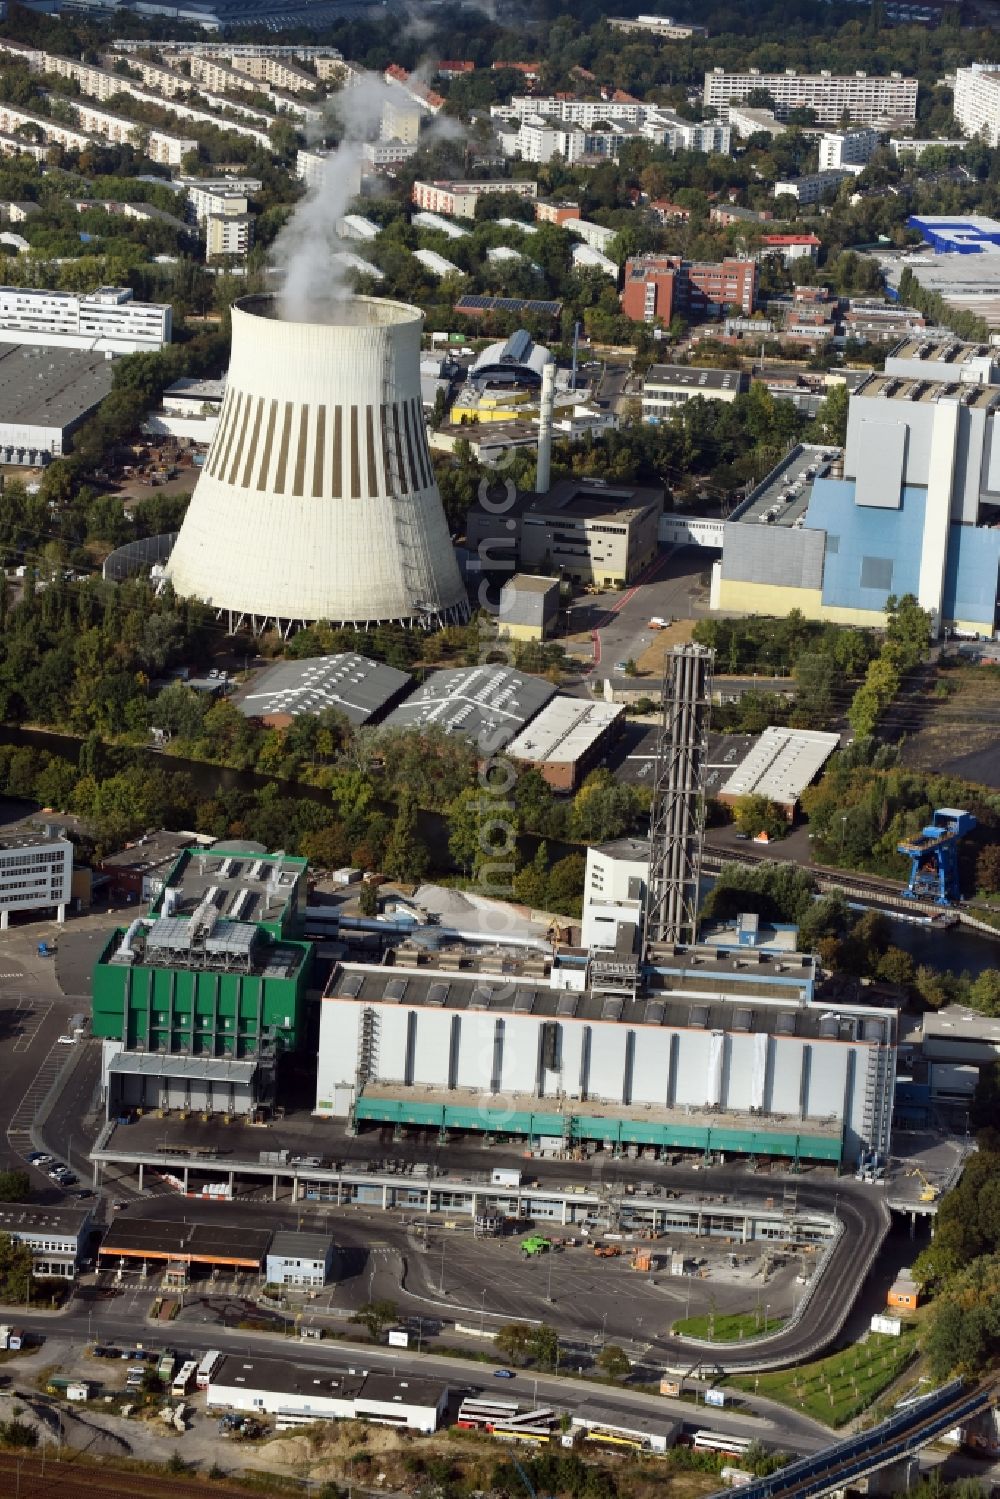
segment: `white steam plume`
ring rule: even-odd
[[[282,318],[292,321],[328,321],[330,302],[350,296],[343,266],[332,258],[341,245],[337,227],[360,189],[363,143],[377,137],[384,104],[401,96],[398,87],[371,73],[358,73],[333,100],[331,110],[337,115],[343,133],[339,144],[324,161],[322,172],[276,238],[272,249],[271,264],[278,277],[277,293]]]

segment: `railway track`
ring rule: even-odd
[[[206,1495],[217,1493],[221,1499],[260,1499],[260,1489],[245,1487],[238,1479],[216,1481],[200,1476],[149,1473],[99,1464],[79,1464],[71,1459],[59,1461],[33,1452],[22,1454],[0,1451],[0,1491],[9,1499],[206,1499]]]

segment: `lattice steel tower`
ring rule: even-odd
[[[694,942],[696,934],[705,811],[704,788],[714,652],[704,647],[691,644],[676,646],[666,659],[662,692],[662,714],[658,740],[650,829],[650,865],[645,908],[645,942]]]

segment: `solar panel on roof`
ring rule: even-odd
[[[357,974],[348,974],[342,980],[339,991],[339,994],[346,997],[357,998],[363,985],[363,975]]]
[[[782,1013],[777,1016],[776,1029],[777,1033],[781,1035],[794,1035],[795,1031],[795,1015],[792,1013]]]
[[[439,982],[431,984],[427,994],[426,1003],[429,1005],[442,1006],[445,1004],[450,988],[450,984]]]
[[[386,986],[385,991],[385,999],[396,1002],[400,1002],[403,998],[407,988],[408,980],[396,978],[391,980]]]
[[[665,1009],[664,1002],[656,1000],[651,1000],[647,1002],[644,1017],[645,1023],[657,1025],[662,1024]]]
[[[530,1013],[533,1008],[535,996],[533,991],[519,988],[515,991],[514,1008],[515,1013]]]
[[[708,1007],[704,1005],[694,1005],[690,1011],[689,1022],[690,1026],[698,1028],[706,1028],[708,1021]]]
[[[565,991],[561,996],[558,1003],[557,1012],[560,1017],[571,1017],[575,1015],[579,1001],[579,997],[576,993],[569,991]]]
[[[752,1011],[748,1009],[738,1008],[735,1012],[732,1024],[732,1029],[739,1031],[750,1031],[752,1023]]]
[[[602,1019],[612,1021],[616,1021],[620,1019],[624,1008],[624,1001],[618,997],[610,996],[604,999],[602,1007]]]
[[[480,1010],[489,1008],[492,995],[492,987],[483,985],[477,985],[473,990],[469,1002],[469,1008]]]

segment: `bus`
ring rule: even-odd
[[[702,1429],[695,1433],[691,1445],[695,1451],[712,1451],[735,1456],[744,1456],[750,1448],[753,1442],[752,1438],[735,1436]]]
[[[171,1387],[171,1393],[173,1397],[184,1396],[190,1392],[195,1383],[198,1366],[195,1360],[188,1360],[182,1364],[172,1380]]]
[[[640,1435],[595,1428],[584,1432],[584,1440],[628,1449],[635,1451],[643,1451],[648,1445],[648,1440]]]
[[[203,1357],[198,1366],[196,1374],[196,1387],[200,1390],[206,1390],[223,1357],[221,1351],[209,1351]]]
[[[528,1446],[540,1447],[549,1444],[552,1435],[549,1427],[537,1425],[531,1426],[505,1423],[495,1425],[489,1428],[490,1434],[499,1440],[504,1441],[521,1443]]]

